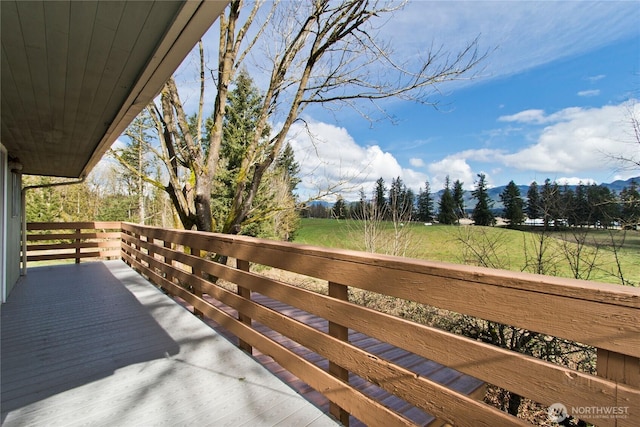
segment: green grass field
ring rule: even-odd
[[[611,243],[616,245],[623,275],[628,284],[640,285],[640,232],[634,231],[580,229],[552,232],[541,235],[539,230],[516,230],[494,227],[454,226],[437,225],[427,226],[417,223],[407,225],[407,248],[404,255],[408,257],[429,260],[480,265],[478,258],[488,259],[487,266],[517,271],[533,271],[531,265],[541,240],[546,243],[545,265],[549,274],[567,277],[575,277],[576,263],[580,277],[598,281],[621,284],[621,280],[617,276],[617,264]],[[319,219],[303,219],[294,242],[327,247],[360,250],[365,250],[364,235],[360,222],[349,220]],[[381,241],[393,239],[392,223],[385,223]],[[464,249],[473,248],[478,255]],[[577,241],[585,241],[581,248]],[[383,249],[378,252],[389,253]],[[594,267],[588,268],[592,262]]]

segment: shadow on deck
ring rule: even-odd
[[[29,274],[20,281],[2,308],[1,377],[2,424],[6,426],[23,425],[166,425],[198,424],[205,425],[336,425],[333,421],[245,354],[159,291],[121,261],[112,261],[29,269]]]
[[[350,343],[381,358],[409,369],[418,374],[478,400],[482,400],[485,392],[485,383],[475,378],[402,349],[350,329],[349,336]],[[417,426],[444,424],[431,415],[376,385],[352,373],[349,377],[349,383],[365,394],[374,397],[388,407],[400,413]],[[329,413],[329,399],[275,362],[271,357],[253,349],[254,357],[271,372],[326,413]],[[293,318],[327,334],[329,324],[326,320],[255,292],[250,297],[256,302]],[[323,369],[328,370],[329,361],[311,350],[258,322],[253,322],[253,328]],[[205,322],[236,345],[238,345],[238,338],[211,319],[204,319]],[[234,317],[238,316],[237,312],[205,294],[207,301]],[[361,427],[367,425],[351,415],[349,422],[350,427]],[[178,298],[177,300],[190,310],[194,309]]]

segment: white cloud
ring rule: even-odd
[[[428,170],[431,177],[430,184],[431,190],[434,192],[444,188],[447,175],[452,183],[457,180],[463,182],[465,189],[472,189],[475,175],[462,152],[454,155],[446,157],[440,161],[432,163],[428,166]]]
[[[424,167],[425,165],[424,161],[422,159],[418,158],[411,158],[409,161],[411,165],[411,166],[419,168],[420,167]]]
[[[555,113],[547,115],[544,110],[536,109],[525,110],[521,112],[512,115],[502,116],[498,117],[498,121],[507,122],[515,122],[527,124],[544,124],[555,123],[572,120],[582,115],[584,110],[579,107],[569,107]]]
[[[605,78],[607,76],[603,74],[598,74],[600,75],[590,76],[585,78],[585,80],[586,80],[593,84],[594,83]]]
[[[451,155],[437,162],[432,163],[428,166],[428,170],[432,179],[430,182],[431,189],[436,192],[444,188],[447,175],[452,183],[459,179],[463,184],[463,188],[468,191],[475,189],[479,173],[484,174],[489,188],[494,186],[491,177],[491,173],[481,169],[475,170],[468,162],[484,162],[491,163],[501,156],[501,152],[496,150],[481,149],[479,150],[468,150]],[[500,168],[495,168],[492,173],[500,173]]]
[[[363,147],[359,146],[344,128],[306,118],[306,123],[296,122],[289,132],[288,140],[295,152],[296,161],[300,164],[300,177],[302,181],[297,188],[302,198],[306,198],[325,193],[331,187],[336,194],[341,194],[346,200],[358,200],[360,188],[368,195],[372,192],[377,179],[382,177],[388,186],[395,177],[400,177],[407,186],[415,191],[425,184],[426,175],[421,172],[402,167],[391,153],[385,152],[377,145]]]
[[[640,108],[636,105],[633,114],[627,102],[617,105],[609,105],[598,108],[568,108],[549,115],[539,114],[533,123],[549,125],[542,129],[535,143],[518,152],[501,155],[502,162],[508,166],[523,170],[531,170],[549,173],[577,173],[583,171],[604,171],[612,169],[609,159],[613,156],[637,157],[637,144],[630,143],[630,113],[640,117]],[[515,117],[522,113],[511,116]]]
[[[497,121],[506,122],[533,123],[543,123],[545,119],[545,114],[544,110],[536,109],[530,109],[511,115],[500,116]]]
[[[594,89],[592,90],[586,90],[580,91],[576,94],[579,96],[584,97],[591,97],[600,95],[600,92],[602,92],[598,89]]]

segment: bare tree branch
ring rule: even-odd
[[[386,118],[392,118],[378,101],[392,97],[429,104],[431,95],[438,90],[437,85],[445,81],[474,77],[472,71],[486,56],[478,52],[478,39],[473,40],[459,52],[451,54],[442,47],[430,50],[418,61],[397,61],[388,45],[379,41],[375,22],[384,23],[403,3],[368,0],[289,2],[274,2],[266,9],[262,0],[255,1],[246,6],[244,0],[232,0],[219,20],[220,26],[216,75],[211,74],[216,85],[215,100],[211,114],[205,125],[205,67],[203,43],[199,43],[199,101],[195,120],[190,120],[185,111],[174,78],[169,79],[161,94],[161,109],[150,108],[152,118],[158,130],[163,159],[167,167],[170,182],[166,187],[186,228],[194,225],[201,230],[212,230],[211,194],[221,162],[224,118],[230,90],[236,72],[255,51],[263,48],[270,56],[260,63],[271,65],[265,70],[268,81],[253,133],[244,144],[245,155],[234,178],[231,206],[222,227],[224,233],[239,233],[248,222],[260,217],[255,202],[263,181],[283,147],[292,126],[306,107],[313,104],[342,105],[353,108],[370,121],[375,118],[366,111],[369,107]],[[275,122],[280,124],[267,138],[263,137]],[[245,9],[248,15],[240,17]]]

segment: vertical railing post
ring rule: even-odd
[[[200,284],[200,281],[196,281],[193,287],[193,292],[197,298],[202,298],[203,296],[202,288]],[[191,254],[196,257],[201,258],[204,252],[206,257],[206,252],[196,248],[191,247]],[[198,270],[194,267],[192,267],[192,274],[199,278],[203,278],[203,272],[200,270]],[[203,313],[194,307],[193,314],[200,318],[203,318]]]
[[[170,271],[168,268],[164,268],[163,271],[166,280],[172,283],[174,282],[173,277],[170,273]],[[167,266],[171,267],[173,265],[172,260],[170,257],[164,256],[163,259],[163,263]],[[164,240],[163,243],[163,247],[168,249],[172,249],[172,245],[171,241]],[[166,289],[163,291],[168,292]]]
[[[337,283],[329,282],[329,296],[344,301],[348,301],[348,287]],[[343,341],[348,342],[348,328],[339,324],[333,322],[329,320],[329,335]],[[330,402],[330,413],[345,426],[349,426],[349,413],[338,405],[331,401]],[[348,383],[349,381],[349,371],[332,361],[329,361],[329,372],[336,377]]]
[[[78,264],[80,263],[80,245],[81,241],[80,236],[82,230],[81,229],[77,229],[75,230],[77,237],[76,235],[75,244],[76,245],[75,252],[75,263]]]
[[[140,262],[139,256],[137,256],[133,250],[135,249],[138,250],[140,249],[139,244],[134,241],[130,245],[131,252],[130,254],[133,259],[138,262]],[[140,238],[140,234],[135,231],[131,231],[130,235],[133,241],[133,239],[137,240]]]
[[[154,248],[155,242],[155,240],[156,239],[147,237],[147,241],[149,245],[148,244],[149,247],[147,251],[147,254],[151,260],[155,258]],[[150,263],[149,267],[150,269],[154,269],[154,268]]]
[[[130,267],[132,266],[126,258],[125,254],[128,254],[127,249],[128,245],[125,240],[127,235],[126,231],[122,228],[120,230],[120,258]]]
[[[614,381],[618,383],[625,384],[636,388],[640,387],[640,358],[598,348],[596,366],[598,376]],[[617,406],[624,407],[625,405],[619,402]],[[618,423],[616,419],[613,425],[617,426]]]
[[[238,284],[237,287],[237,294],[243,298],[251,301],[251,290],[243,287]],[[236,259],[236,269],[248,272],[250,269],[250,263],[247,261]],[[239,321],[251,327],[252,323],[252,319],[248,315],[244,314],[239,311],[238,316]],[[242,340],[239,340],[238,347],[249,354],[252,354],[252,346],[248,343]]]

